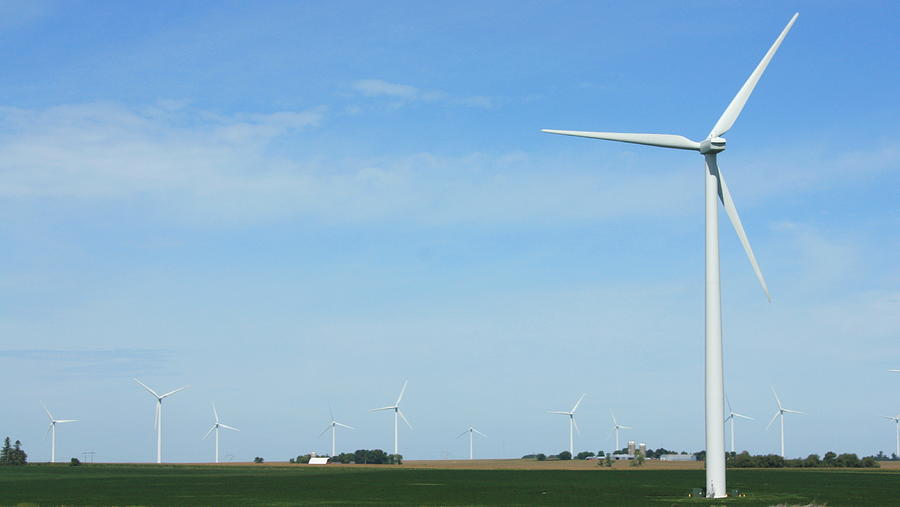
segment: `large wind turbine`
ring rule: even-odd
[[[623,133],[546,130],[544,132],[679,149],[698,151],[705,156],[706,241],[705,364],[706,486],[707,497],[719,498],[726,497],[724,428],[721,422],[724,411],[723,402],[724,392],[721,326],[721,310],[718,232],[718,212],[717,197],[722,202],[726,212],[735,229],[767,298],[771,299],[765,282],[749,243],[722,173],[717,164],[717,154],[725,150],[726,140],[722,137],[734,124],[764,71],[799,15],[795,14],[791,19],[703,141],[698,142],[679,135],[663,134]],[[716,61],[714,56],[703,62],[707,68]],[[707,56],[718,54],[706,51]]]
[[[583,393],[582,395],[570,411],[548,411],[553,414],[567,415],[569,418],[569,451],[572,456],[574,456],[574,430],[580,432],[574,418],[574,414],[581,402],[585,396]]]
[[[215,422],[208,432],[204,435],[203,439],[205,440],[211,432],[215,431],[215,463],[219,463],[219,432],[220,428],[223,428],[235,431],[241,431],[234,427],[221,423],[214,403],[213,402],[212,406],[214,414]]]
[[[610,411],[614,424],[615,440],[615,452],[619,452],[621,448],[619,445],[619,429],[632,429],[632,427],[619,424],[616,419],[613,412]]]
[[[778,408],[766,428],[768,429],[780,415],[781,420],[780,425],[781,456],[785,457],[784,444],[784,414],[786,413],[803,414],[803,412],[796,411],[783,408],[779,398],[773,387],[771,387],[773,394],[775,397]]]
[[[56,458],[56,424],[61,423],[66,423],[77,422],[77,420],[60,420],[54,419],[52,415],[45,405],[42,405],[49,419],[48,433],[51,434],[51,464],[56,462],[55,456]]]
[[[472,460],[474,459],[473,434],[476,433],[487,439],[487,436],[471,426],[460,434],[457,438],[461,437],[468,433],[469,435],[469,459]]]
[[[162,423],[161,414],[162,400],[190,386],[184,386],[169,392],[162,395],[157,394],[157,393],[145,384],[136,378],[134,380],[138,383],[157,399],[155,414],[155,422],[154,426],[157,431],[157,463],[161,463],[161,429]]]
[[[370,411],[376,411],[393,410],[395,415],[394,428],[394,454],[399,454],[398,449],[398,433],[399,435],[398,426],[398,417],[399,415],[411,430],[413,428],[402,412],[399,407],[399,404],[405,392],[407,381],[404,381],[404,383],[400,393],[394,405],[373,409]]]
[[[891,420],[895,422],[896,430],[896,451],[895,455],[900,457],[900,414],[894,417],[886,416],[880,416],[882,417]]]
[[[338,422],[334,419],[333,413],[330,408],[331,417],[331,421],[324,431],[319,435],[320,437],[330,430],[331,430],[332,434],[332,443],[331,452],[330,456],[336,456],[336,427],[338,426],[349,429],[354,429],[354,428],[345,424]]]
[[[741,418],[749,420],[753,420],[753,418],[734,412],[729,401],[728,404],[729,414],[726,418],[724,422],[730,422],[731,451],[731,452],[735,453],[734,421],[735,418]]]

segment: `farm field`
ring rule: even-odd
[[[703,485],[703,470],[619,469],[550,470],[437,468],[436,461],[429,467],[349,466],[161,465],[35,465],[0,468],[0,505],[65,505],[220,506],[353,505],[477,506],[496,505],[591,505],[600,504],[624,506],[717,505],[765,506],[781,504],[802,505],[814,502],[832,507],[868,505],[900,505],[900,471],[884,469],[854,470],[753,469],[729,470],[729,486],[749,492],[749,496],[713,503],[686,497],[691,488]]]

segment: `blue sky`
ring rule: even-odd
[[[785,421],[789,456],[834,450],[868,454],[893,448],[893,427],[879,416],[900,413],[898,387],[900,310],[900,241],[896,7],[893,3],[787,2],[600,3],[596,2],[405,2],[129,3],[124,2],[0,2],[0,40],[5,48],[0,109],[0,382],[7,387],[0,419],[2,433],[22,440],[34,461],[49,458],[41,400],[59,417],[82,420],[59,428],[60,457],[96,450],[98,460],[151,460],[154,452],[153,401],[131,377],[164,391],[192,385],[165,402],[164,457],[175,462],[211,459],[212,443],[199,440],[211,423],[214,400],[224,421],[243,430],[222,436],[223,456],[277,460],[327,447],[328,410],[357,429],[338,435],[341,450],[392,447],[391,417],[367,410],[391,403],[408,377],[404,409],[416,430],[401,430],[401,453],[410,458],[464,457],[468,443],[453,438],[471,424],[489,436],[475,446],[479,457],[508,457],[567,448],[567,422],[545,411],[569,409],[580,395],[578,449],[612,449],[609,410],[634,429],[621,437],[690,452],[703,448],[703,159],[687,152],[539,134],[540,128],[674,133],[702,139],[795,10],[801,14],[732,131],[719,160],[774,298],[767,304],[731,228],[721,219],[726,388],[737,411],[756,418],[738,425],[738,446],[759,454],[778,450],[777,431],[764,429],[775,408],[768,386],[775,385],[787,407],[808,413]]]

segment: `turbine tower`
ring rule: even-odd
[[[725,421],[726,423],[730,421],[731,452],[735,453],[734,423],[735,418],[741,418],[749,420],[753,420],[753,418],[734,412],[729,401],[728,404],[729,414]]]
[[[413,428],[402,412],[399,407],[400,401],[402,400],[407,384],[405,380],[400,393],[394,405],[373,409],[371,411],[376,411],[393,410],[395,415],[394,420],[394,454],[399,454],[398,449],[398,433],[399,435],[398,426],[398,417],[402,419],[411,430]]]
[[[41,403],[49,419],[49,423],[48,432],[51,436],[51,458],[50,462],[55,464],[56,460],[56,424],[61,423],[66,423],[77,422],[77,420],[66,420],[62,419],[60,420],[54,419],[47,407]]]
[[[330,408],[331,417],[331,421],[329,425],[319,436],[320,437],[330,430],[332,431],[332,440],[331,455],[332,457],[336,455],[336,439],[335,435],[337,426],[353,430],[354,428],[345,424],[338,422],[334,419],[333,412]]]
[[[219,432],[220,428],[223,428],[235,431],[241,431],[234,427],[226,425],[220,422],[218,414],[214,403],[212,403],[213,412],[214,412],[215,423],[205,435],[202,439],[205,440],[211,432],[215,431],[215,463],[219,463]]]
[[[634,429],[629,426],[622,425],[618,423],[612,411],[610,411],[613,421],[614,425],[615,439],[615,448],[614,453],[617,453],[621,449],[619,446],[619,429]]]
[[[134,380],[148,391],[152,395],[157,399],[155,414],[155,419],[154,426],[157,432],[157,463],[161,463],[161,435],[162,431],[161,429],[162,423],[161,414],[162,400],[190,386],[184,386],[169,392],[162,395],[157,394],[157,393],[145,384],[136,378]]]
[[[895,455],[900,458],[900,414],[897,415],[893,417],[887,416],[880,416],[882,417],[891,420],[895,422],[896,430],[896,450]]]
[[[732,127],[764,71],[799,15],[795,14],[791,19],[703,141],[698,142],[679,135],[661,134],[623,133],[546,130],[544,132],[678,149],[698,151],[705,156],[706,243],[705,352],[705,416],[706,438],[706,496],[713,498],[726,497],[724,428],[721,422],[724,411],[724,395],[718,230],[718,197],[735,229],[767,298],[771,301],[767,287],[749,243],[722,173],[717,164],[717,154],[725,150],[726,140],[721,137]]]
[[[784,414],[786,413],[803,414],[803,412],[796,411],[783,408],[779,398],[773,387],[770,386],[775,397],[778,408],[772,419],[770,421],[766,428],[767,430],[774,422],[777,417],[781,417],[780,426],[781,457],[785,457],[784,444]]]
[[[567,415],[569,418],[569,451],[572,456],[574,456],[574,431],[580,432],[574,418],[574,414],[586,394],[582,394],[582,395],[570,411],[549,411],[549,413],[554,414]]]
[[[469,428],[459,435],[457,438],[461,438],[463,436],[468,433],[469,435],[469,460],[474,460],[473,434],[476,433],[487,439],[487,436],[471,426]]]

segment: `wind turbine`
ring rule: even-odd
[[[770,386],[777,403],[778,409],[769,423],[766,428],[767,430],[774,422],[776,418],[781,417],[780,425],[781,439],[781,456],[785,457],[784,444],[784,414],[786,413],[803,414],[803,412],[796,411],[783,408],[779,398],[773,387]]]
[[[574,414],[586,394],[582,394],[582,395],[570,411],[548,411],[553,414],[567,415],[569,418],[570,433],[569,438],[569,451],[572,456],[574,456],[574,430],[580,432],[574,418]]]
[[[620,425],[617,421],[612,411],[610,411],[614,423],[615,441],[616,443],[614,452],[618,453],[620,449],[619,444],[619,429],[634,429],[624,425]]]
[[[211,432],[215,431],[215,463],[219,463],[219,429],[223,428],[236,431],[241,431],[234,427],[226,425],[220,422],[218,414],[214,403],[212,403],[213,413],[214,411],[215,422],[208,432],[204,435],[203,439],[205,440]]]
[[[476,433],[486,438],[488,437],[473,427],[471,426],[457,437],[458,438],[464,436],[467,432],[469,435],[469,459],[472,460],[474,459],[473,444],[473,434]]]
[[[190,386],[184,386],[169,392],[162,395],[157,394],[157,393],[145,384],[136,378],[133,379],[157,399],[155,414],[155,421],[154,426],[157,431],[157,463],[161,463],[161,435],[162,431],[161,429],[162,423],[161,414],[162,400]]]
[[[886,416],[880,416],[882,417],[891,420],[895,422],[896,430],[896,451],[895,455],[900,457],[900,414],[894,417]]]
[[[734,412],[731,406],[730,401],[728,401],[729,416],[723,422],[730,422],[731,450],[734,454],[735,450],[734,427],[734,421],[736,417],[745,419],[749,420],[753,420],[753,418]]]
[[[661,134],[595,132],[552,130],[542,130],[549,133],[584,137],[671,148],[698,151],[705,156],[706,244],[705,355],[706,487],[707,497],[719,498],[726,497],[724,429],[722,423],[724,390],[721,324],[721,309],[718,228],[718,212],[717,197],[722,202],[726,212],[735,229],[767,298],[771,301],[766,284],[749,243],[722,173],[717,164],[717,154],[725,150],[726,142],[722,137],[734,124],[764,71],[799,15],[795,14],[791,19],[733,99],[705,139],[698,142],[679,135]]]
[[[336,455],[336,438],[335,440],[336,427],[338,426],[349,429],[354,429],[353,427],[337,422],[334,418],[333,413],[330,408],[331,417],[331,421],[328,427],[319,435],[320,437],[330,430],[332,431],[332,444],[331,455],[332,457]]]
[[[48,432],[51,436],[51,463],[56,463],[56,424],[61,423],[66,423],[77,422],[77,420],[60,420],[54,419],[47,407],[41,403],[49,419],[49,423]]]
[[[398,454],[398,433],[399,435],[398,426],[398,417],[399,415],[411,430],[413,428],[402,412],[399,407],[399,404],[403,397],[407,384],[405,380],[400,393],[394,405],[373,409],[371,411],[376,411],[393,410],[395,415],[394,420],[394,454]]]

